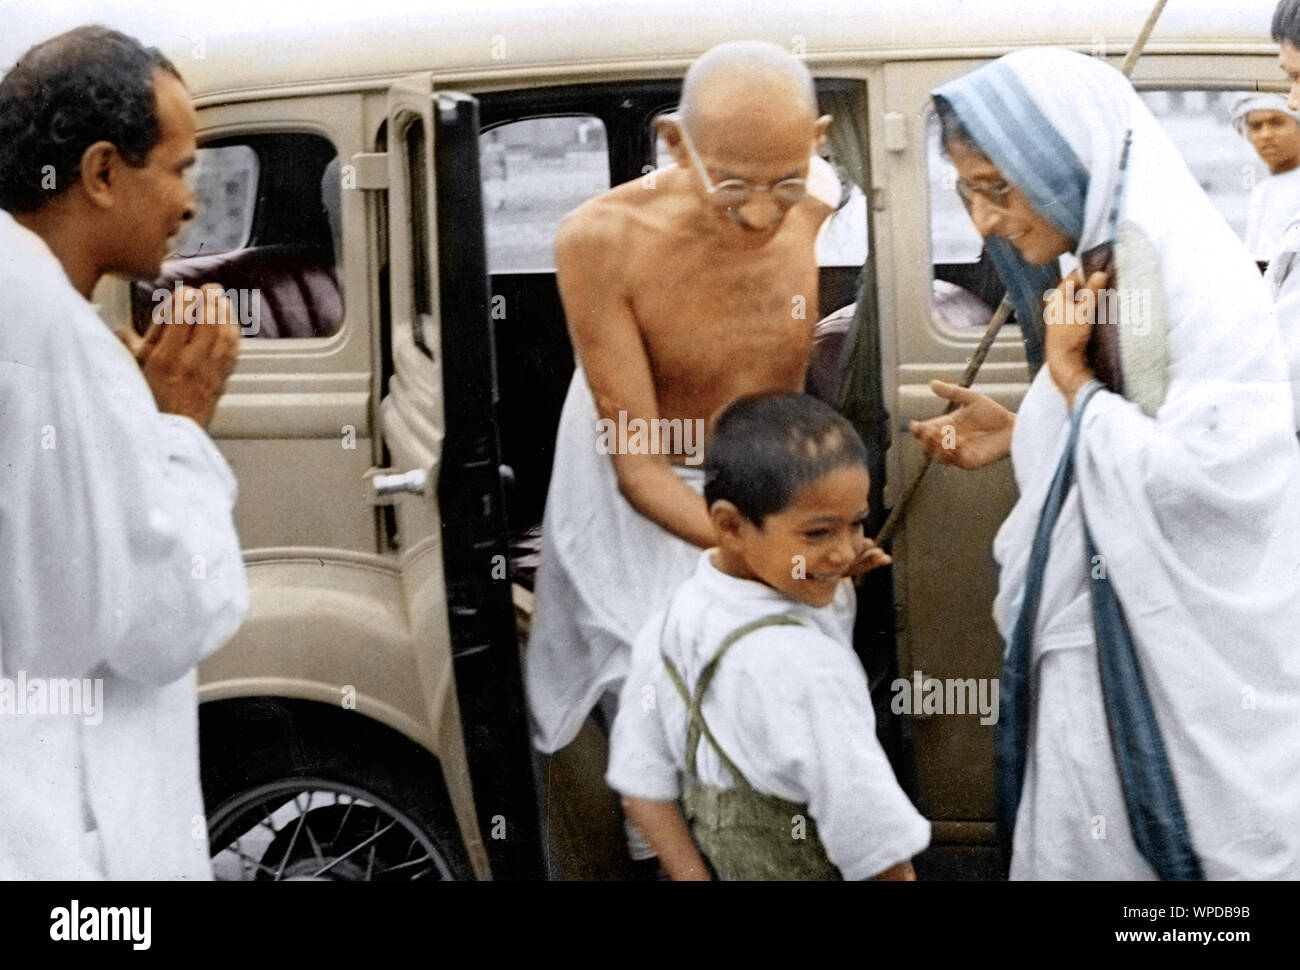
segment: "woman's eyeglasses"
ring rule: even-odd
[[[969,208],[976,193],[983,195],[994,205],[1000,208],[1005,208],[1009,196],[1015,187],[1004,180],[999,180],[995,182],[978,182],[972,183],[960,178],[956,182],[956,190],[965,205]]]

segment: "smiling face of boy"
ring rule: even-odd
[[[868,510],[869,474],[860,465],[844,465],[796,491],[784,509],[766,516],[760,526],[752,522],[727,501],[715,502],[711,512],[719,534],[719,548],[713,563],[723,573],[764,583],[790,598],[815,607],[828,605],[850,566],[866,548],[864,525]]]

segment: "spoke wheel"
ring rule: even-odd
[[[201,711],[201,761],[213,874],[219,880],[260,881],[435,881],[475,879],[437,759],[383,725],[312,703],[273,698],[249,698],[205,704]]]
[[[446,880],[454,878],[452,866],[415,820],[357,787],[319,779],[287,779],[247,791],[215,813],[210,822],[214,874],[218,880],[251,881],[391,881]]]

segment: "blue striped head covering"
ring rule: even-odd
[[[1015,69],[1016,55],[1009,55],[935,89],[933,99],[949,108],[969,134],[972,148],[991,159],[1004,177],[1021,191],[1039,215],[1072,240],[1077,247],[1084,235],[1090,175],[1074,150],[1038,106]],[[1021,329],[1031,373],[1036,373],[1043,361],[1042,296],[1061,280],[1056,261],[1038,267],[1027,262],[1007,239],[996,235],[986,238],[986,247],[1008,290]]]

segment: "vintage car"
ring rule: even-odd
[[[647,175],[658,162],[653,119],[674,107],[686,66],[712,44],[741,37],[775,41],[807,60],[834,125],[828,151],[847,191],[820,244],[822,316],[839,310],[850,340],[847,381],[836,390],[874,452],[873,532],[923,458],[906,425],[940,410],[928,381],[960,376],[1001,293],[940,151],[928,93],[937,85],[1019,46],[1066,45],[1119,63],[1150,12],[1149,0],[1061,9],[1019,0],[775,4],[663,2],[318,3],[309,17],[242,5],[104,19],[162,47],[177,63],[198,104],[201,161],[194,178],[205,207],[156,281],[104,283],[95,299],[113,326],[141,328],[176,283],[218,282],[233,294],[248,327],[240,361],[209,430],[240,479],[237,517],[253,598],[240,634],[201,668],[202,771],[218,876],[263,879],[534,878],[614,872],[565,846],[608,837],[615,809],[608,791],[560,792],[570,773],[531,756],[519,656],[557,419],[574,364],[551,259],[555,229],[568,210],[612,185]],[[895,564],[862,585],[856,646],[872,682],[880,735],[900,777],[933,825],[933,845],[916,863],[922,878],[996,878],[1004,872],[993,825],[993,719],[978,708],[998,676],[1002,645],[989,613],[997,582],[990,541],[1015,497],[1005,461],[976,473],[933,467],[891,543]],[[1286,89],[1268,33],[1273,0],[1210,7],[1172,0],[1132,75],[1230,221],[1240,228],[1259,160],[1226,121],[1232,92]],[[1014,326],[996,339],[977,384],[1013,409],[1028,385],[1024,352]],[[942,714],[913,703],[932,677],[965,706]],[[23,24],[29,44],[78,21],[68,13]]]

